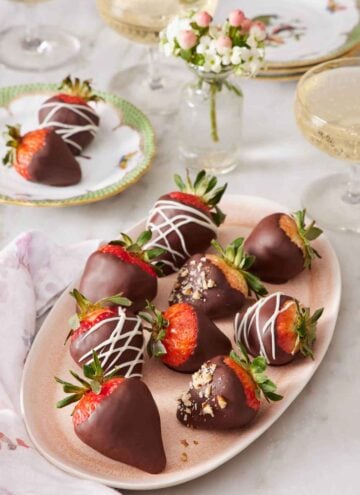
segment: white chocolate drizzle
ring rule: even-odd
[[[147,248],[159,247],[167,250],[171,255],[172,260],[160,260],[165,264],[171,267],[172,271],[177,271],[180,265],[188,259],[191,255],[188,250],[185,238],[181,230],[183,226],[192,223],[210,230],[216,234],[218,228],[206,214],[195,208],[176,201],[168,200],[158,200],[150,212],[147,224],[147,228],[151,230],[153,234],[152,240],[148,243]],[[180,240],[181,250],[177,250],[172,247],[168,237],[174,231]],[[160,223],[155,223],[150,220],[156,215],[158,215],[164,220]],[[170,218],[166,213],[169,211],[179,210],[178,214]]]
[[[95,125],[89,114],[97,115],[94,109],[89,106],[85,106],[80,104],[74,104],[57,101],[52,102],[46,102],[42,104],[41,109],[49,108],[50,110],[41,124],[41,128],[53,127],[57,133],[62,137],[65,142],[75,147],[80,151],[82,151],[82,147],[72,138],[75,136],[83,132],[88,132],[94,137],[98,129],[98,125]],[[78,115],[88,122],[87,124],[81,125],[73,125],[67,124],[54,120],[52,120],[57,112],[64,108]]]
[[[244,344],[247,350],[250,350],[249,341],[249,336],[254,322],[259,346],[259,354],[264,357],[267,362],[270,362],[269,356],[266,351],[263,342],[263,338],[269,331],[271,335],[271,357],[273,361],[276,360],[276,323],[277,317],[288,309],[290,305],[295,304],[292,300],[287,301],[281,308],[281,297],[283,294],[279,291],[259,300],[253,305],[249,307],[240,322],[240,313],[236,314],[234,323],[235,337],[236,344]],[[263,307],[272,299],[275,299],[275,307],[273,312],[269,319],[264,324],[260,325],[260,314]]]
[[[132,317],[128,317],[125,310],[119,306],[117,316],[104,319],[93,326],[90,330],[80,337],[81,340],[85,339],[91,334],[97,331],[105,324],[114,321],[118,323],[108,339],[103,341],[93,349],[83,355],[79,361],[81,363],[90,364],[92,360],[92,350],[96,351],[103,368],[106,368],[108,374],[112,372],[115,365],[124,353],[129,350],[134,352],[134,357],[130,360],[117,365],[120,374],[128,378],[133,377],[137,377],[141,378],[142,374],[134,371],[137,365],[143,363],[144,346],[138,347],[134,346],[133,341],[137,335],[142,335],[142,327],[141,320],[138,316]],[[131,330],[127,332],[123,333],[124,326],[126,321],[135,322]],[[122,369],[127,369],[126,374],[121,372]]]

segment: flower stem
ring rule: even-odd
[[[212,82],[211,84],[210,82],[210,113],[211,129],[211,133],[212,139],[214,142],[218,142],[219,140],[217,124],[216,103],[216,94],[218,90],[216,83]]]

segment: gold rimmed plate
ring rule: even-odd
[[[96,92],[104,99],[96,104],[96,110],[100,117],[100,127],[94,140],[84,151],[84,156],[78,157],[82,172],[82,178],[78,185],[63,187],[54,187],[27,181],[12,168],[0,167],[0,203],[23,205],[27,206],[62,207],[85,204],[102,200],[118,194],[139,180],[149,169],[155,153],[154,133],[148,118],[135,106],[115,95],[104,92]],[[21,124],[23,133],[38,128],[38,111],[42,102],[56,92],[57,86],[45,84],[31,84],[27,85],[0,88],[0,130],[5,130],[7,125]],[[0,156],[4,156],[6,152],[5,140],[0,139]]]

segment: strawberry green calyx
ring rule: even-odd
[[[108,380],[117,376],[122,377],[117,374],[118,369],[115,369],[112,373],[105,376],[104,371],[96,352],[93,350],[93,361],[89,364],[85,364],[83,367],[83,375],[87,380],[81,377],[76,373],[70,370],[70,374],[79,382],[81,386],[67,382],[57,377],[54,377],[56,382],[63,386],[63,392],[70,394],[70,395],[61,400],[56,403],[56,407],[59,408],[65,407],[80,400],[85,393],[92,391],[96,394],[100,394],[102,385]]]
[[[217,182],[217,177],[207,175],[203,169],[197,175],[193,183],[191,180],[188,170],[186,176],[186,181],[184,182],[180,176],[176,174],[174,177],[175,182],[181,192],[197,196],[204,204],[210,208],[210,212],[213,222],[218,226],[222,224],[225,219],[225,215],[217,205],[220,201],[227,187],[227,184],[221,187],[216,188]]]
[[[249,294],[254,293],[257,298],[267,295],[268,291],[263,285],[260,279],[249,272],[248,270],[253,264],[255,260],[255,256],[249,255],[244,252],[244,238],[241,237],[236,239],[224,249],[215,239],[211,241],[212,246],[217,250],[223,260],[231,267],[236,269],[244,278],[248,286]]]
[[[313,350],[313,345],[316,339],[316,331],[317,323],[319,319],[323,314],[324,308],[317,309],[311,316],[310,312],[310,308],[302,307],[296,300],[297,310],[297,320],[295,329],[297,334],[297,338],[295,346],[295,349],[299,348],[300,352],[306,357],[311,357],[309,358],[314,359]]]
[[[166,330],[169,325],[169,321],[164,317],[162,312],[156,308],[153,304],[148,301],[146,308],[147,311],[142,311],[137,314],[150,326],[144,326],[143,328],[151,333],[151,336],[148,343],[147,349],[149,357],[160,357],[166,355],[167,351],[162,341],[166,335]]]
[[[279,401],[284,397],[276,393],[277,386],[265,374],[267,366],[265,358],[261,356],[257,356],[251,361],[243,345],[239,345],[240,355],[233,351],[230,352],[230,357],[235,363],[243,368],[252,378],[256,386],[256,396],[259,401],[262,394],[267,401]]]
[[[321,255],[311,246],[311,242],[319,237],[323,232],[322,230],[315,225],[315,221],[312,221],[307,227],[305,220],[306,210],[304,209],[296,212],[292,214],[292,218],[293,218],[295,222],[300,236],[303,242],[304,248],[304,266],[306,269],[310,269],[314,258],[321,258]]]
[[[126,234],[121,232],[122,239],[118,240],[111,241],[108,245],[118,245],[124,248],[128,253],[132,253],[140,259],[146,263],[151,264],[151,267],[155,270],[158,275],[162,275],[162,268],[161,270],[162,262],[153,262],[154,259],[161,255],[165,253],[165,249],[156,247],[157,248],[144,249],[145,244],[146,244],[151,240],[152,234],[151,230],[147,230],[142,232],[135,241]]]
[[[72,80],[71,76],[69,74],[62,82],[59,87],[59,90],[63,91],[67,94],[81,98],[86,102],[93,101],[101,101],[104,99],[94,93],[91,84],[93,80],[88,80],[80,81],[80,79],[76,77]]]
[[[118,306],[127,307],[131,306],[132,302],[128,298],[122,297],[122,294],[116,294],[116,295],[104,298],[94,303],[89,300],[75,288],[69,293],[75,300],[79,309],[76,314],[75,314],[69,319],[69,323],[71,330],[66,340],[72,335],[74,330],[78,328],[82,320],[86,319],[89,314],[97,310],[106,308],[114,305]]]
[[[22,138],[21,133],[21,126],[18,124],[14,126],[7,125],[7,131],[3,133],[4,138],[6,142],[6,146],[8,150],[6,154],[3,158],[2,161],[5,166],[12,167],[16,160],[16,151],[20,143]]]

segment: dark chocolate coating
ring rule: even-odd
[[[157,277],[151,275],[143,270],[137,265],[124,262],[112,254],[95,251],[89,258],[86,264],[80,283],[79,291],[92,301],[96,301],[120,293],[125,297],[129,298],[132,302],[131,311],[136,312],[144,308],[146,304],[146,299],[150,301],[154,299],[157,293]]]
[[[229,354],[232,348],[232,345],[229,339],[222,332],[209,318],[201,309],[193,307],[196,314],[198,330],[197,344],[190,358],[183,364],[172,369],[186,373],[192,373],[198,370],[203,363],[209,359],[220,354]]]
[[[273,365],[283,365],[293,361],[297,354],[287,354],[278,344],[278,339],[276,329],[275,331],[275,358],[273,357],[272,346],[272,336],[270,331],[266,331],[265,335],[261,330],[261,340],[265,350],[268,364]],[[258,334],[256,327],[256,323],[254,320],[249,328],[249,332],[247,332],[248,339],[248,344],[247,346],[242,334],[241,342],[245,347],[249,354],[255,357],[261,354],[261,349]],[[272,297],[268,295],[268,301],[263,305],[259,311],[259,326],[262,330],[276,310],[276,300]],[[288,301],[295,301],[292,297],[284,295],[280,295],[280,308]],[[242,310],[239,319],[239,323],[240,323],[246,311],[247,310]]]
[[[92,360],[91,356],[82,361],[81,358],[95,348],[97,348],[97,353],[102,364],[104,371],[109,373],[119,366],[119,374],[126,376],[129,371],[130,365],[122,366],[126,363],[130,362],[136,358],[138,354],[138,350],[143,348],[144,339],[141,326],[139,330],[127,344],[127,346],[135,347],[136,349],[127,348],[124,352],[120,353],[122,347],[125,343],[127,339],[121,340],[114,347],[110,358],[103,364],[102,354],[107,353],[110,349],[110,344],[99,347],[103,342],[107,341],[117,326],[118,321],[109,321],[103,320],[102,325],[94,332],[86,332],[70,342],[70,353],[75,362],[81,367],[88,361]],[[121,335],[125,334],[132,331],[136,325],[136,321],[126,319],[121,330]],[[138,362],[134,367],[130,373],[142,374],[142,363]],[[125,313],[127,318],[135,318],[135,315],[127,309]],[[117,356],[116,360],[113,359]]]
[[[82,116],[68,108],[61,108],[55,112],[51,118],[51,122],[58,122],[59,126],[54,125],[50,126],[56,131],[61,129],[61,124],[80,126],[86,126],[90,123]],[[94,138],[93,134],[87,130],[79,132],[71,136],[71,139],[79,145],[83,149],[90,144],[90,143]],[[86,108],[88,108],[85,103],[82,110],[91,120],[95,126],[99,126],[99,117]],[[52,108],[40,107],[39,114],[39,123],[42,124],[49,112],[54,110]],[[81,151],[69,142],[65,140],[66,143],[73,155],[79,155]],[[60,102],[56,95],[43,102],[45,103]]]
[[[302,250],[293,242],[281,228],[279,224],[280,219],[285,213],[275,213],[264,218],[258,223],[245,241],[245,251],[249,254],[253,255],[257,258],[249,270],[256,275],[263,281],[275,284],[282,284],[293,278],[304,270],[304,258]]]
[[[196,254],[189,259],[178,274],[177,280],[169,298],[169,304],[184,302],[188,303],[200,309],[212,319],[224,317],[233,315],[241,309],[246,299],[243,293],[231,287],[223,272],[208,259],[205,254]],[[207,282],[214,281],[214,287],[203,289],[203,273]],[[191,294],[187,294],[186,286],[191,285]],[[189,272],[186,276],[182,276],[184,270]],[[200,294],[200,298],[193,298],[195,297]]]
[[[193,223],[187,223],[179,228],[184,238],[188,252],[191,255],[204,251],[210,246],[211,240],[216,238],[214,231],[209,228]],[[178,269],[186,262],[188,255],[184,252],[181,241],[175,230],[172,230],[167,236],[167,240],[173,249],[183,254],[184,258],[175,255],[174,260],[172,254],[167,251],[156,259],[159,261],[170,261],[176,265]],[[182,209],[182,203],[173,199],[166,193],[158,199],[161,200],[169,200],[179,204],[179,208],[171,210],[166,210],[166,214],[170,219],[180,214],[196,218],[196,216]],[[148,221],[157,224],[162,224],[165,220],[159,213],[155,213],[150,217]],[[174,270],[168,265],[164,263],[163,270],[163,275],[174,273]],[[159,239],[158,244],[165,249],[167,246],[163,239]],[[212,223],[211,214],[199,209],[198,211],[208,216]],[[169,226],[165,226],[160,232],[168,231]],[[148,246],[151,247],[152,242],[150,241]],[[153,238],[156,240],[156,233]],[[179,222],[178,219],[175,224]]]
[[[218,356],[208,361],[208,363],[216,365],[211,384],[211,391],[209,397],[206,397],[206,384],[198,389],[192,387],[189,390],[191,406],[187,406],[192,412],[186,412],[186,408],[180,400],[177,411],[177,419],[186,426],[208,430],[225,430],[239,428],[247,424],[256,416],[257,410],[253,409],[247,405],[243,385],[233,370],[226,365],[223,361],[226,356]],[[213,414],[204,414],[204,405],[209,405]],[[226,403],[225,407],[220,407],[217,397],[221,397]]]
[[[29,164],[28,169],[32,181],[53,186],[63,187],[76,184],[81,181],[81,171],[80,166],[64,142],[54,131],[50,131],[46,136],[44,146],[37,152],[33,156]]]
[[[107,457],[130,465],[147,472],[154,474],[161,472],[165,468],[166,458],[162,440],[160,418],[156,404],[147,386],[140,380],[129,378],[119,385],[108,397],[104,398],[87,420],[80,424],[74,426],[75,432],[84,443]]]

